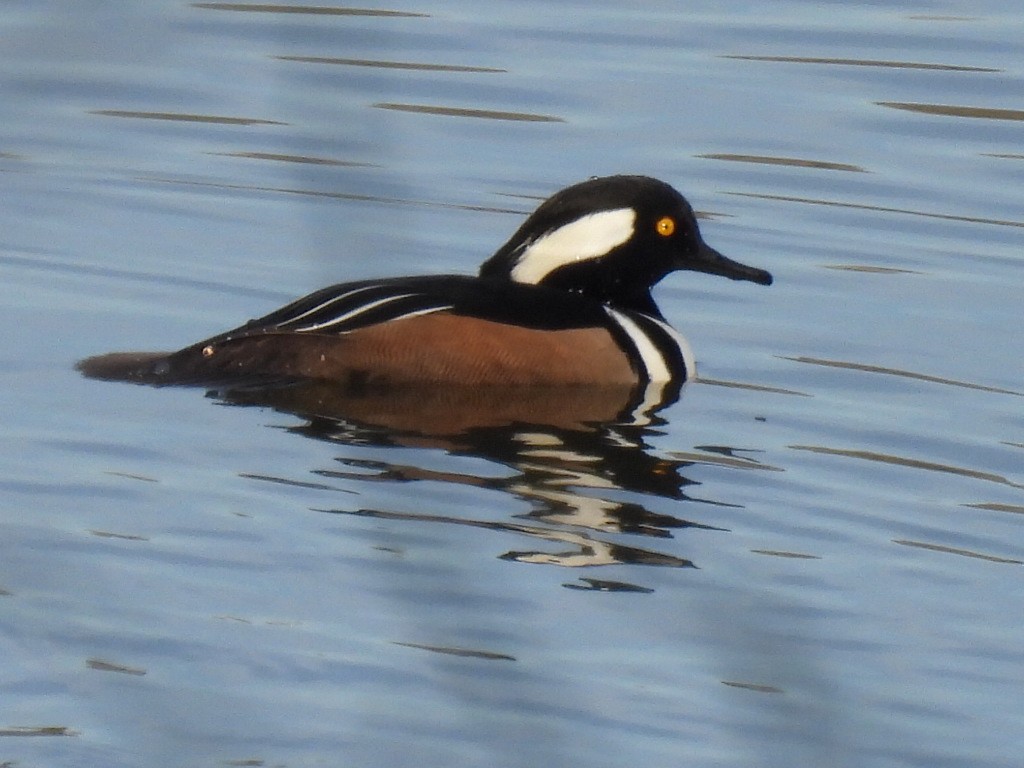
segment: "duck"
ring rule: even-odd
[[[481,387],[649,386],[677,389],[697,374],[690,343],[667,322],[652,296],[652,288],[671,272],[689,270],[767,286],[774,281],[770,272],[731,260],[704,242],[691,203],[669,183],[644,175],[614,175],[589,179],[560,190],[540,204],[504,245],[482,264],[477,275],[426,275],[363,280],[338,284],[318,290],[264,316],[174,352],[118,352],[87,358],[76,366],[88,377],[155,385],[223,385],[242,382],[315,381],[354,390],[410,386]]]

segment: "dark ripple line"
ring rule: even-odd
[[[1017,396],[1024,396],[1022,392],[936,376],[875,365],[857,363],[853,362],[832,360],[801,356],[796,357],[780,356],[780,359],[815,365],[889,375],[975,390]]]
[[[971,550],[924,542],[909,540],[893,540],[893,543],[905,546],[913,547],[942,553],[951,554],[998,563],[1007,564],[1024,564],[1024,561],[985,554]]]
[[[147,674],[146,669],[132,667],[125,665],[96,658],[89,658],[86,663],[87,667],[94,670],[120,673],[135,676],[143,676]]]
[[[36,737],[59,736],[79,736],[78,732],[72,730],[66,726],[11,726],[9,727],[0,728],[0,737]]]
[[[825,446],[789,445],[790,450],[805,451],[820,454],[865,460],[910,468],[956,475],[1017,488],[1024,488],[1022,484],[1016,483],[1001,475],[988,472],[923,460],[864,450],[830,448]]]
[[[448,203],[378,196],[354,193],[333,192],[287,188],[281,188],[211,182],[203,182],[188,180],[153,177],[136,177],[137,181],[193,186],[220,189],[300,195],[323,198],[347,200],[358,202],[375,202],[393,204],[410,205],[479,212],[525,215],[530,212],[521,210],[478,205]]]
[[[925,274],[919,271],[906,269],[863,264],[836,264],[832,265],[826,264],[823,267],[827,269],[874,274],[905,274],[916,275]]]
[[[477,118],[521,122],[534,122],[565,123],[564,119],[559,117],[546,115],[527,113],[469,108],[448,107],[444,106],[382,102],[371,105],[376,108],[414,113],[454,117]]]
[[[730,687],[748,690],[759,693],[776,694],[784,693],[784,690],[778,687],[764,684],[739,681],[735,681],[721,680],[722,684]]]
[[[755,391],[759,392],[807,397],[813,397],[810,394],[794,390],[763,385],[741,382],[713,379],[701,376],[694,379],[694,383],[698,383],[707,385]]]
[[[1020,505],[995,502],[982,502],[980,503],[972,503],[964,504],[965,507],[990,511],[1011,513],[1020,514],[1024,514],[1024,505]]]
[[[744,162],[758,164],[786,166],[865,173],[868,172],[863,168],[851,164],[786,157],[742,154],[716,153],[694,155],[698,158],[737,162]]]
[[[998,73],[1004,70],[994,68],[914,62],[904,62],[893,60],[879,60],[817,57],[781,56],[736,55],[724,55],[720,58],[740,60],[791,63],[824,64],[829,65],[930,70],[987,73]]]
[[[962,117],[977,119],[1024,121],[1024,110],[953,105],[901,102],[874,102],[877,105],[900,110],[932,115]]]
[[[139,119],[145,119],[215,124],[238,125],[287,125],[287,123],[265,119],[183,113],[138,111],[124,110],[92,110],[88,113],[103,116]]]
[[[244,287],[231,284],[156,273],[142,272],[103,266],[77,264],[38,256],[29,257],[1,254],[0,263],[66,274],[77,274],[160,285],[188,287],[222,293],[226,291],[236,295],[247,296],[262,299],[280,300],[288,295],[278,291]]]
[[[318,6],[294,6],[273,4],[227,3],[208,2],[206,3],[191,3],[192,7],[201,9],[259,13],[303,14],[345,16],[396,17],[403,18],[428,18],[430,14],[390,10]]]
[[[307,56],[280,55],[273,58],[280,60],[296,62],[392,69],[465,73],[508,73],[506,69],[464,65],[454,65],[355,59]]]
[[[447,655],[462,657],[476,658],[488,660],[499,660],[516,661],[515,657],[503,653],[488,651],[447,646],[442,646],[428,645],[410,642],[392,641],[395,645]]]
[[[838,201],[759,193],[737,192],[724,191],[724,194],[761,199],[852,209],[903,214],[936,219],[1001,226],[1024,228],[1024,222],[947,214],[943,214],[867,204],[861,204]]]
[[[380,167],[370,163],[352,161],[348,161],[300,155],[293,155],[281,153],[272,153],[251,151],[247,152],[208,152],[209,155],[294,163],[359,168],[373,168]]]

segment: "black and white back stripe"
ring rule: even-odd
[[[346,333],[373,325],[450,309],[452,305],[435,296],[414,290],[405,289],[390,280],[349,286],[342,292],[320,292],[257,321],[263,330],[306,332]]]
[[[345,284],[325,288],[224,335],[282,332],[344,334],[374,325],[426,314],[448,311],[459,315],[532,328],[553,330],[608,325],[608,319],[600,305],[581,296],[533,286],[448,275],[444,276],[426,276]]]

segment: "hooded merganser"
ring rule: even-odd
[[[732,261],[703,242],[691,204],[670,185],[650,177],[625,175],[591,179],[567,188],[546,200],[481,268],[478,276],[416,276],[345,283],[319,290],[268,315],[174,353],[117,353],[85,359],[77,366],[88,376],[153,384],[220,385],[233,382],[273,380],[323,380],[357,388],[432,383],[450,385],[630,385],[659,383],[676,388],[696,373],[689,343],[668,325],[652,298],[651,288],[672,270],[692,270],[770,285],[770,273]]]

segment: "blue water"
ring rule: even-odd
[[[1021,584],[1024,540],[1024,337],[1020,333],[1024,229],[1024,24],[1015,3],[884,5],[817,2],[585,5],[430,2],[378,11],[206,3],[7,3],[0,52],[0,413],[0,762],[29,766],[540,766],[1019,766],[1024,744]],[[177,349],[331,282],[409,273],[472,273],[545,195],[590,175],[645,172],[677,185],[702,213],[705,238],[721,252],[774,273],[771,289],[692,274],[670,275],[655,293],[664,314],[694,345],[702,378],[647,426],[572,426],[573,411],[606,404],[545,404],[566,418],[509,427],[484,422],[496,404],[416,404],[403,427],[285,404],[237,407],[196,390],[147,388],[81,379],[75,360],[115,349]]]

